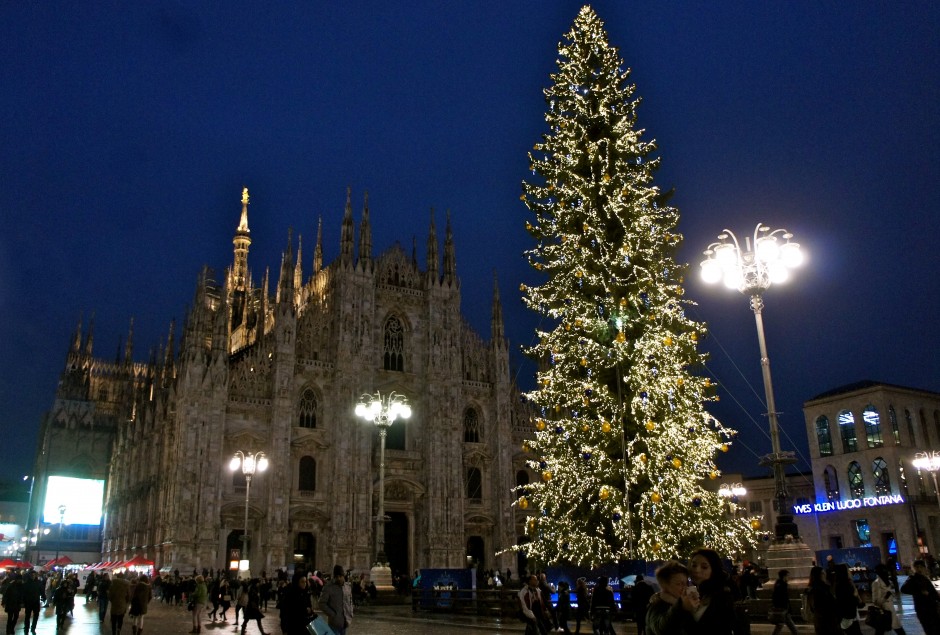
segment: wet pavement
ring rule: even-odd
[[[468,635],[490,633],[524,633],[524,625],[514,618],[502,620],[497,618],[425,612],[413,613],[408,605],[358,607],[347,635],[438,635],[452,633]],[[98,611],[95,602],[85,604],[83,596],[78,596],[72,617],[62,629],[57,630],[55,616],[50,608],[42,612],[36,630],[37,635],[111,635],[110,617],[103,624],[98,622]],[[183,607],[166,605],[156,600],[150,604],[145,620],[144,631],[147,635],[182,635],[192,632],[191,614]],[[227,622],[204,620],[202,631],[205,635],[238,635],[241,627],[234,624],[234,612],[230,609]],[[918,635],[924,633],[914,615],[910,596],[903,596],[902,623],[908,635]],[[278,612],[272,604],[262,622],[266,634],[282,635],[278,622]],[[754,623],[751,630],[754,635],[771,635],[775,627],[766,623]],[[635,623],[615,623],[617,635],[631,635],[636,633]],[[256,623],[248,624],[246,634],[260,635]],[[813,633],[812,625],[798,624],[799,633]],[[132,635],[130,621],[127,617],[121,635]],[[23,620],[21,611],[16,634],[23,633]],[[867,635],[875,631],[862,624],[862,631]],[[582,633],[590,633],[590,629],[582,625]],[[6,614],[2,614],[2,623],[6,625]]]

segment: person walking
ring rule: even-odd
[[[259,629],[260,635],[266,635],[263,629],[261,620],[264,616],[261,610],[262,602],[260,585],[258,579],[253,579],[250,583],[248,589],[248,602],[243,611],[243,621],[240,634],[245,635],[249,620],[255,620]]]
[[[645,635],[646,629],[646,615],[650,600],[656,590],[647,582],[642,574],[637,574],[635,580],[630,599],[634,614],[634,618],[637,623],[637,635]]]
[[[938,607],[940,607],[940,596],[932,584],[928,571],[927,565],[924,560],[914,560],[914,572],[900,588],[900,592],[912,595],[916,615],[921,624],[926,635],[940,635],[940,615],[938,615]]]
[[[7,575],[0,587],[0,592],[2,592],[2,604],[7,614],[7,618],[6,631],[7,635],[14,635],[16,626],[23,603],[23,580],[19,573],[14,572]]]
[[[576,628],[575,635],[580,635],[581,625],[582,621],[587,622],[587,618],[590,601],[590,596],[585,578],[581,577],[576,582],[575,590],[577,606],[575,613]]]
[[[333,574],[321,593],[319,603],[320,609],[327,617],[330,628],[334,630],[337,635],[345,635],[348,624],[345,605],[345,573],[343,567],[336,564],[333,569]],[[351,597],[351,588],[348,593]]]
[[[541,594],[538,577],[530,574],[527,584],[523,586],[517,595],[520,603],[520,609],[526,626],[525,635],[546,635],[548,629],[546,625],[551,621],[544,606],[544,599]]]
[[[821,567],[815,566],[811,569],[806,599],[809,610],[812,614],[815,635],[831,635],[839,632],[839,615],[832,589],[826,580],[826,571]]]
[[[201,633],[201,622],[208,598],[208,590],[205,579],[202,575],[197,575],[194,581],[195,585],[190,595],[189,603],[192,616],[193,629],[190,633]]]
[[[597,579],[593,592],[591,600],[590,611],[592,621],[593,631],[595,635],[608,635],[613,632],[612,620],[612,616],[616,608],[613,591],[609,586],[609,582],[608,578],[602,576]]]
[[[883,635],[893,629],[897,635],[906,635],[894,606],[894,588],[890,576],[890,572],[886,564],[878,564],[875,568],[876,577],[871,586],[872,600],[872,606],[881,610],[884,616],[875,627],[875,635]]]
[[[308,635],[307,625],[313,617],[313,613],[311,605],[311,597],[308,591],[308,581],[304,573],[295,573],[291,583],[281,594],[279,603],[281,629],[284,635]]]
[[[130,597],[130,585],[124,577],[124,573],[116,573],[111,583],[108,593],[108,597],[110,605],[111,617],[112,635],[120,635],[123,625],[124,617],[128,609],[128,605]]]
[[[562,580],[558,585],[558,597],[556,609],[556,615],[558,626],[558,630],[570,635],[571,632],[568,627],[568,623],[571,611],[570,590],[569,584]]]
[[[148,607],[152,597],[152,589],[147,575],[141,575],[135,585],[131,594],[130,605],[130,615],[132,619],[132,631],[133,635],[141,635],[143,630],[144,618],[148,611]]]
[[[232,598],[231,593],[231,588],[229,582],[226,578],[222,578],[219,587],[219,600],[220,618],[222,622],[227,622],[227,618],[226,614],[231,605]]]
[[[41,607],[45,599],[44,584],[39,578],[33,570],[27,570],[23,580],[23,605],[25,610],[24,615],[24,633],[30,631],[35,634]]]
[[[108,595],[111,584],[110,578],[107,572],[103,572],[99,577],[97,585],[98,610],[99,618],[99,622],[103,623],[109,607],[109,599]]]
[[[858,617],[858,609],[861,603],[858,592],[852,580],[848,565],[844,563],[836,564],[835,573],[835,584],[834,589],[838,614],[840,618],[840,627],[845,635],[862,635]]]
[[[785,569],[781,569],[778,573],[778,579],[774,585],[771,602],[770,622],[776,624],[772,635],[779,635],[785,625],[789,629],[792,635],[797,635],[797,629],[790,614],[790,602],[788,584],[789,571]],[[777,617],[773,617],[775,613]]]

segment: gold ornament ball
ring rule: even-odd
[[[698,338],[698,337],[697,333],[693,332],[692,334],[691,332],[690,338],[693,342],[697,342]]]
[[[660,551],[662,547],[660,543],[654,543],[652,547],[653,551],[656,552]]]
[[[718,475],[716,471],[711,471],[709,474],[709,478],[712,480],[714,480],[716,479]]]
[[[581,270],[577,270],[575,273],[576,278],[581,278],[583,277],[583,273]]]
[[[650,420],[646,422],[645,427],[647,431],[651,431],[655,429],[655,424],[656,423],[651,420]]]
[[[682,464],[680,459],[676,458],[675,457],[672,461],[672,463],[673,467],[677,469],[681,467]]]
[[[523,292],[526,290],[526,286],[523,282],[523,284],[520,284],[519,289],[519,290]]]
[[[524,453],[528,453],[530,450],[530,448],[528,444],[527,443],[523,443],[522,446],[522,450]]]
[[[617,335],[616,335],[615,339],[617,343],[624,343],[626,338],[622,331],[618,331]]]
[[[609,433],[611,430],[611,426],[609,422],[605,421],[604,421],[601,426],[602,431],[605,433]]]
[[[552,472],[547,470],[543,472],[542,473],[542,480],[547,481],[551,480],[552,476]]]
[[[655,492],[652,492],[650,497],[652,502],[655,503],[659,503],[661,500],[661,496],[658,492],[654,491]]]
[[[581,358],[580,363],[580,364],[582,367],[587,366],[588,361],[586,358]]]
[[[602,500],[606,500],[608,499],[610,494],[609,489],[605,486],[600,489],[599,495],[601,499]]]
[[[667,346],[671,346],[673,344],[673,340],[672,337],[667,336],[664,340],[664,344]]]
[[[647,461],[647,456],[644,452],[639,455],[639,459],[642,463],[646,463]]]
[[[590,426],[586,424],[583,424],[581,427],[582,432],[587,432],[590,430]]]
[[[683,378],[678,378],[677,381],[677,386],[681,387],[682,386],[684,385],[684,381]]]
[[[729,448],[730,447],[726,444],[722,444],[720,448],[722,452],[728,452]]]
[[[758,519],[754,519],[750,521],[750,526],[753,530],[757,530],[761,529],[762,525],[761,521]]]
[[[546,423],[542,420],[538,420],[536,424],[536,429],[539,431],[544,431],[546,427]]]
[[[524,497],[520,499],[519,503],[519,507],[524,510],[528,508],[529,504],[526,498]]]

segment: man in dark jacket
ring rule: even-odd
[[[631,603],[637,627],[637,631],[638,635],[645,635],[646,631],[646,616],[651,597],[655,594],[655,590],[652,585],[647,582],[642,574],[638,574],[635,579],[635,583],[630,596]]]
[[[343,567],[336,564],[333,569],[333,574],[329,582],[324,586],[319,599],[320,610],[327,616],[330,627],[339,635],[345,635],[347,625],[344,607],[344,597],[345,575]]]
[[[29,629],[33,633],[35,633],[41,606],[45,599],[44,585],[33,570],[29,570],[24,577],[23,584],[23,604],[25,609],[24,618],[24,632]]]
[[[291,584],[282,591],[279,602],[281,631],[286,635],[307,635],[308,631],[306,627],[313,616],[312,612],[307,579],[303,573],[295,573]]]
[[[915,612],[923,628],[926,635],[940,635],[940,615],[938,615],[938,607],[940,607],[940,596],[934,587],[928,574],[928,570],[924,560],[914,560],[914,572],[901,587],[899,591],[913,596]]]
[[[19,573],[9,573],[0,589],[3,595],[2,603],[7,615],[7,620],[6,633],[9,635],[14,635],[16,625],[23,602],[23,582]]]

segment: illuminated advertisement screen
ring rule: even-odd
[[[46,523],[55,524],[60,523],[60,506],[64,506],[64,523],[71,525],[100,525],[102,518],[102,512],[104,488],[104,480],[99,480],[57,476],[49,476],[47,482],[45,501],[42,520]]]

